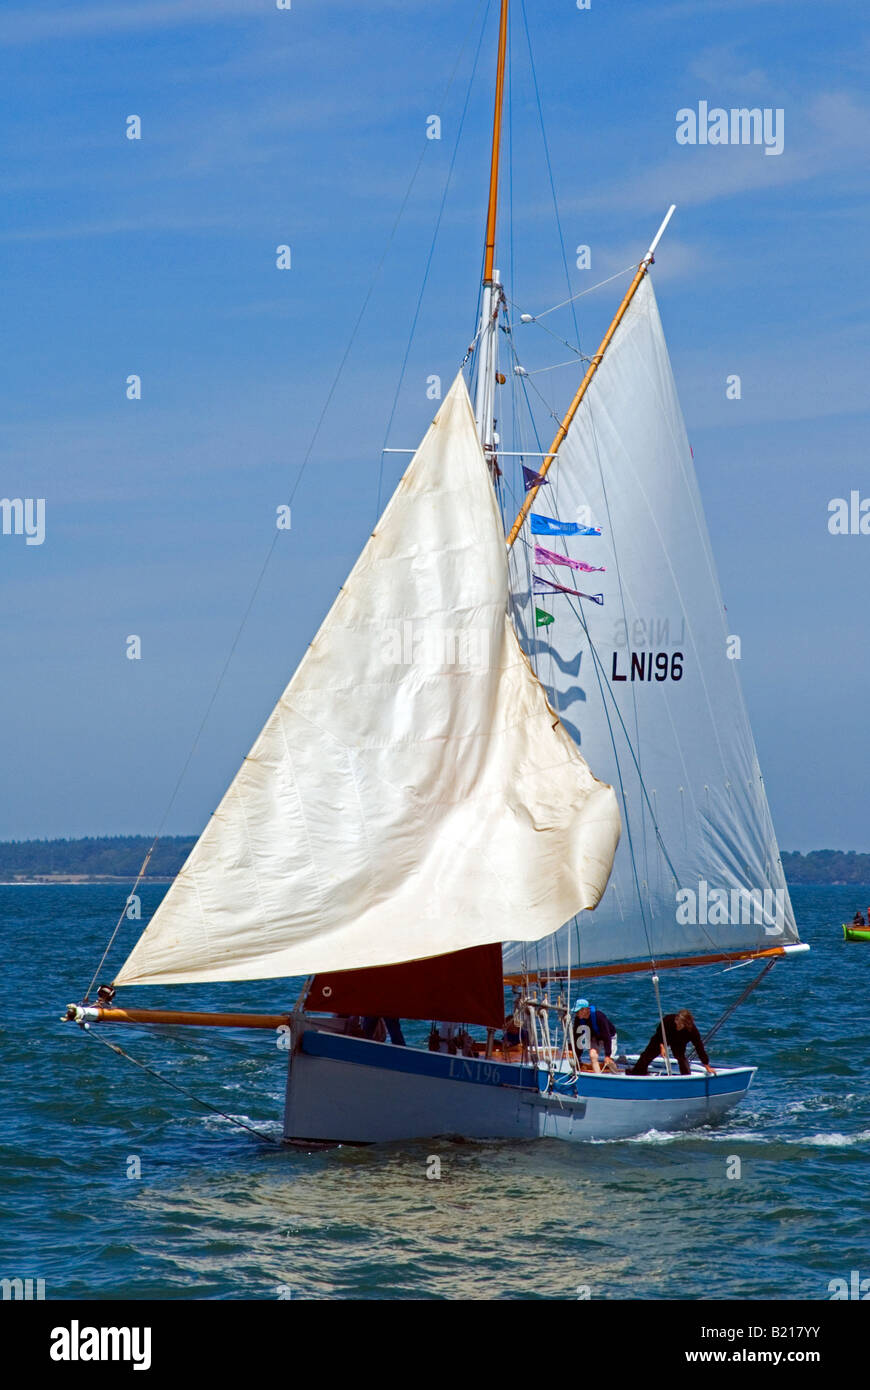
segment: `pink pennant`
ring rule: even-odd
[[[575,570],[588,573],[597,572],[604,572],[605,567],[593,567],[584,562],[572,559],[566,556],[555,553],[536,545],[534,558],[536,564],[544,564],[565,565]]]

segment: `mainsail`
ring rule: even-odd
[[[508,612],[508,568],[502,524],[463,378],[459,375],[334,605],[203,834],[115,980],[120,985],[252,979],[384,965],[515,938],[533,940],[552,934],[566,918],[597,903],[607,882],[620,828],[614,789],[596,779],[555,715],[517,640]]]
[[[651,281],[645,276],[614,336],[535,503],[538,513],[602,530],[600,536],[549,537],[549,548],[605,570],[595,581],[605,600],[601,606],[566,592],[571,571],[535,560],[535,540],[527,521],[512,552],[513,609],[524,643],[562,721],[601,774],[619,790],[624,829],[608,890],[594,915],[566,925],[553,940],[535,948],[516,943],[505,954],[508,968],[584,965],[632,959],[784,946],[798,939],[737,671],[695,475]],[[544,604],[554,623],[535,627],[535,605]],[[535,574],[550,579],[545,598],[533,594]]]

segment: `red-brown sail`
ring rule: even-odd
[[[430,958],[386,966],[316,975],[306,998],[305,1010],[354,1016],[360,1015],[425,1019],[500,1027],[504,1019],[501,944],[492,944],[467,949]]]

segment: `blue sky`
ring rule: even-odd
[[[286,12],[267,0],[84,0],[0,13],[2,147],[0,496],[46,498],[45,544],[1,535],[0,837],[150,832],[160,824],[273,539],[275,507],[293,496],[293,530],[282,534],[168,819],[169,834],[203,826],[323,617],[375,521],[382,445],[466,95],[487,0],[295,0]],[[870,849],[867,608],[870,537],[828,535],[828,501],[856,489],[868,498],[866,200],[870,146],[870,34],[858,3],[773,0],[591,0],[525,0],[565,243],[592,246],[592,270],[570,272],[575,293],[639,259],[670,201],[679,205],[653,272],[733,631],[742,637],[741,674],[781,846]],[[495,14],[491,4],[438,239],[389,439],[393,447],[415,445],[432,415],[426,376],[453,377],[474,329],[486,193]],[[514,0],[509,161],[506,153],[500,264],[513,265],[512,298],[536,310],[567,296],[519,1]],[[676,145],[676,111],[699,103],[784,109],[785,149]],[[578,302],[581,344],[590,351],[619,299],[619,281]],[[386,247],[368,307],[304,475],[298,472],[350,333]],[[577,379],[573,367],[547,376],[553,404],[567,404]],[[387,454],[382,485],[388,494],[403,464]],[[293,270],[275,270],[275,247],[292,246]],[[742,400],[725,400],[725,377],[741,374]],[[443,139],[424,140],[429,114],[442,116]],[[142,636],[142,661],[126,660],[126,636]],[[128,374],[142,376],[142,401],[125,399]],[[142,140],[125,139],[126,117],[141,116]],[[390,231],[423,154],[395,236]],[[570,316],[549,321],[567,336]]]

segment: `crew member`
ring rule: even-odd
[[[674,1014],[666,1014],[663,1019],[664,1033],[661,1023],[636,1063],[628,1072],[633,1075],[647,1075],[650,1062],[658,1055],[666,1058],[666,1043],[671,1050],[678,1063],[680,1074],[689,1074],[691,1069],[685,1055],[687,1046],[691,1043],[709,1075],[715,1075],[692,1015],[688,1009],[683,1008]]]
[[[514,1047],[521,1045],[525,1048],[529,1043],[529,1034],[527,1029],[519,1022],[514,1014],[510,1014],[505,1017],[502,1043],[502,1047],[505,1052]]]
[[[579,999],[574,1007],[573,1031],[575,1051],[579,1059],[583,1049],[583,1029],[589,1029],[589,1053],[593,1071],[597,1073],[602,1070],[599,1058],[603,1053],[605,1070],[612,1071],[618,1070],[612,1055],[616,1039],[616,1029],[603,1011],[590,1004],[586,999]]]
[[[390,1018],[384,1017],[383,1022],[392,1044],[400,1046],[406,1046],[401,1027],[401,1020],[397,1018]],[[370,1039],[374,1039],[380,1020],[379,1016],[366,1016],[363,1020],[363,1037]]]

